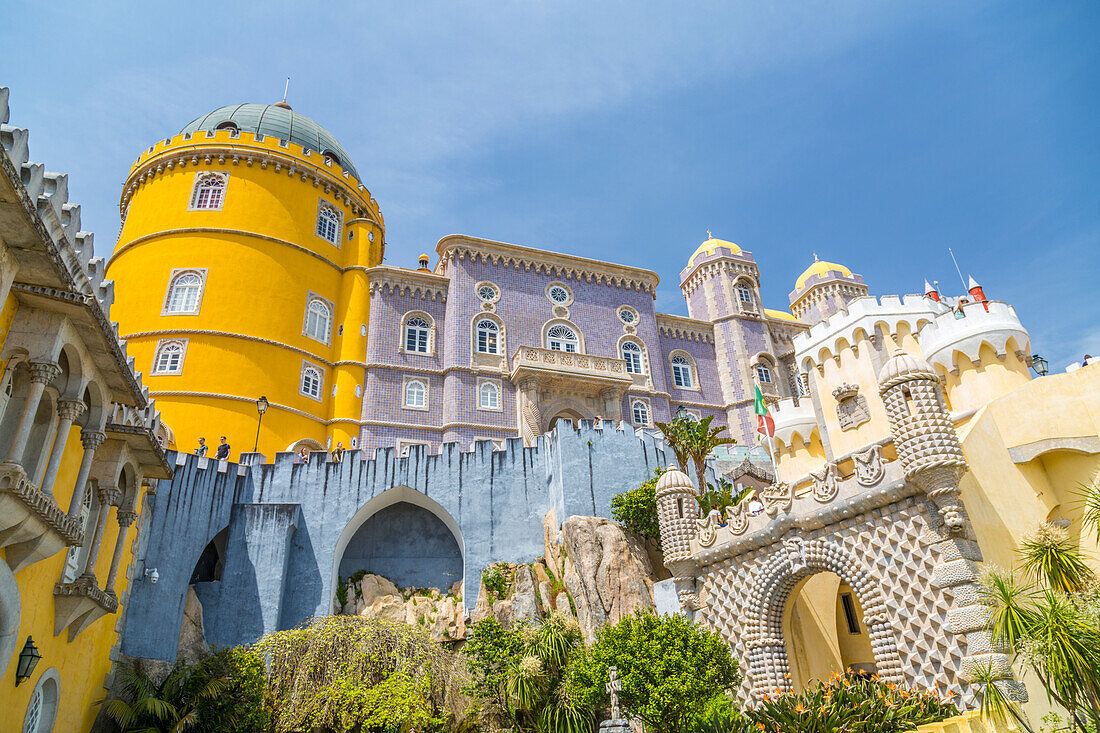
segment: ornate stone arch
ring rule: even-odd
[[[769,561],[760,568],[749,583],[748,632],[745,639],[749,665],[748,673],[754,697],[760,698],[778,689],[791,691],[790,664],[783,632],[784,610],[796,585],[805,578],[821,572],[832,572],[851,587],[858,597],[873,648],[879,676],[887,683],[902,684],[904,680],[901,662],[883,593],[870,569],[853,553],[836,543],[821,539],[805,540],[797,535],[789,535]]]
[[[507,353],[507,329],[504,321],[498,314],[484,311],[476,314],[470,320],[470,348],[472,354],[482,354],[488,357],[504,358]],[[497,353],[478,352],[477,348],[478,342],[478,324],[487,320],[496,324],[498,342]]]
[[[543,326],[541,332],[541,340],[540,347],[549,348],[548,341],[548,335],[551,329],[557,326],[564,326],[570,329],[577,337],[578,353],[583,354],[587,353],[585,346],[585,339],[583,331],[573,322],[563,318],[557,318],[547,321]]]

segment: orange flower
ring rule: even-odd
[[[806,711],[802,704],[800,703],[795,707],[795,711],[799,713],[803,713]]]

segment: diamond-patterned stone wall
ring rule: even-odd
[[[954,604],[953,589],[933,586],[933,569],[943,560],[933,541],[941,535],[933,525],[942,521],[934,504],[920,495],[811,531],[792,531],[779,542],[704,567],[699,575],[704,608],[695,616],[730,640],[747,676],[740,695],[745,699],[790,689],[789,666],[782,626],[784,610],[793,588],[802,579],[819,572],[833,572],[853,588],[861,602],[880,674],[885,680],[915,687],[938,688],[961,696],[964,707],[973,706],[973,693],[959,675],[965,654],[958,636],[947,628],[948,615]]]

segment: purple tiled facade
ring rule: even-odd
[[[798,393],[789,352],[790,335],[808,327],[785,313],[760,308],[759,276],[751,253],[719,247],[697,252],[681,276],[681,287],[691,318],[662,314],[653,309],[657,275],[650,271],[463,236],[449,236],[436,247],[440,258],[434,271],[381,267],[371,269],[370,328],[360,444],[366,449],[425,442],[433,453],[452,441],[465,449],[475,440],[533,439],[560,418],[609,420],[644,429],[673,418],[681,408],[700,417],[711,415],[742,444],[752,445],[755,422],[752,406],[759,365],[766,367],[772,381],[761,386],[769,399]],[[406,329],[410,317],[421,317],[430,327],[426,354],[405,349]],[[671,359],[684,356],[691,370],[691,387],[675,384]],[[550,342],[548,331],[562,325],[575,335],[574,352]],[[493,321],[495,331],[479,351],[477,330],[483,320]],[[623,343],[636,343],[641,369],[632,370]],[[407,394],[410,380],[419,380],[426,393],[422,407],[416,394]],[[751,303],[737,287],[740,283],[751,288]],[[497,396],[482,404],[483,387]]]

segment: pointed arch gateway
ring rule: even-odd
[[[351,517],[338,539],[335,547],[331,586],[335,590],[339,579],[361,570],[384,576],[400,587],[434,587],[445,593],[457,582],[465,583],[465,547],[461,529],[452,514],[444,506],[422,493],[404,485],[391,488],[369,500]],[[468,595],[463,592],[463,604]]]

